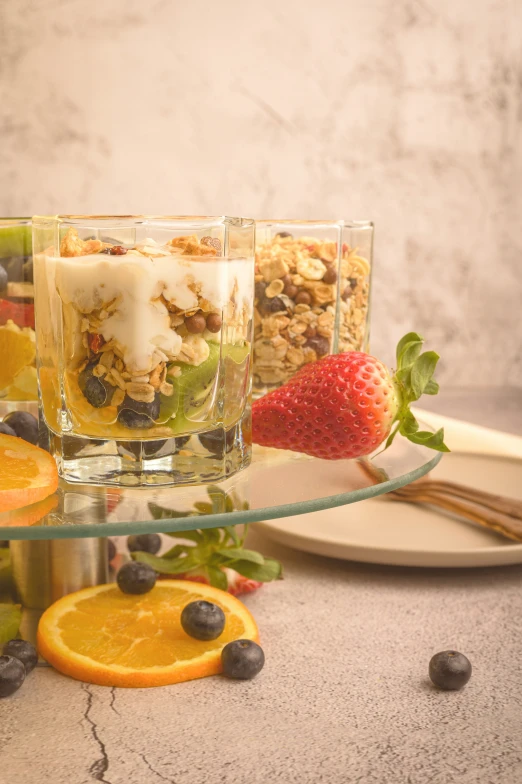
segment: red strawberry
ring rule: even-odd
[[[223,570],[227,576],[228,584],[227,591],[233,595],[237,596],[253,592],[264,584],[261,582],[246,578],[231,568],[224,568]],[[195,582],[209,585],[210,581],[204,567],[200,567],[189,572],[177,575],[162,575],[166,578],[173,577],[177,579],[187,580]]]
[[[414,442],[442,451],[449,451],[443,442],[443,430],[433,433],[419,431],[419,426],[409,408],[410,404],[424,393],[437,394],[438,386],[431,378],[439,357],[434,351],[420,354],[423,341],[416,333],[409,333],[400,342],[397,349],[398,371],[393,375],[380,360],[359,351],[329,356],[305,366],[286,384],[255,401],[253,405],[253,441],[264,446],[293,450],[326,459],[356,458],[370,454],[386,440],[389,447],[397,431]]]

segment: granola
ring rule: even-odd
[[[361,350],[365,348],[369,299],[369,262],[345,243],[339,255],[337,243],[304,236],[296,238],[287,232],[280,232],[256,248],[254,328],[254,392],[262,395],[267,389],[285,382],[304,365],[335,351]]]
[[[85,435],[98,435],[98,425],[105,425],[108,436],[125,437],[126,431],[147,430],[147,437],[189,432],[200,429],[211,415],[219,390],[218,380],[222,356],[232,357],[247,375],[250,340],[252,267],[246,259],[220,261],[221,243],[217,237],[178,236],[161,245],[148,238],[131,247],[79,237],[76,229],[70,228],[61,240],[59,255],[51,247],[37,258],[37,268],[43,268],[50,301],[49,323],[56,319],[58,309],[52,314],[53,303],[58,297],[63,320],[66,400],[75,431]],[[59,366],[55,338],[45,336],[45,318],[42,318],[42,364]],[[43,389],[44,407],[49,408],[57,403],[47,400]]]

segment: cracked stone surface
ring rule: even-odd
[[[268,663],[254,682],[232,682],[216,677],[158,689],[123,690],[91,686],[67,678],[48,668],[38,668],[14,697],[0,701],[0,784],[22,781],[32,784],[163,784],[396,784],[519,784],[522,780],[522,667],[520,621],[522,606],[522,566],[471,570],[420,570],[355,564],[301,554],[272,544],[253,530],[251,544],[285,562],[285,581],[265,587],[245,600],[259,624]],[[439,692],[430,686],[426,673],[431,654],[453,646],[470,656],[474,670],[470,683],[461,693]],[[504,416],[495,423],[522,433],[521,390],[503,398]]]

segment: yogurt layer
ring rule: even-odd
[[[250,313],[253,297],[253,259],[216,259],[201,261],[171,255],[152,258],[130,252],[121,256],[98,254],[75,257],[43,257],[50,290],[56,289],[64,305],[73,305],[80,313],[87,314],[99,310],[116,301],[116,305],[98,328],[106,342],[114,339],[123,347],[124,361],[129,371],[148,367],[154,351],[158,349],[175,356],[181,351],[182,337],[171,328],[170,313],[160,296],[184,312],[198,307],[198,301],[202,299],[208,303],[209,309],[223,311],[232,301],[240,313],[243,308]]]

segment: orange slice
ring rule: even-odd
[[[44,612],[39,624],[37,640],[40,654],[59,671],[76,679],[99,685],[126,687],[148,687],[172,684],[216,674],[221,671],[221,649],[229,642],[236,639],[258,639],[258,630],[255,621],[241,601],[227,593],[207,585],[171,579],[158,581],[149,593],[139,596],[123,594],[114,583],[85,589],[60,599]],[[187,636],[180,624],[181,611],[188,603],[202,599],[220,605],[226,616],[225,630],[215,641],[199,641]]]
[[[58,486],[58,473],[54,459],[45,451],[17,437],[0,434],[0,513],[17,509],[33,504],[48,497],[55,492]]]
[[[31,335],[10,322],[6,325],[0,327],[0,389],[4,389],[12,384],[16,377],[26,366],[31,364],[35,358],[35,344],[31,339]]]

